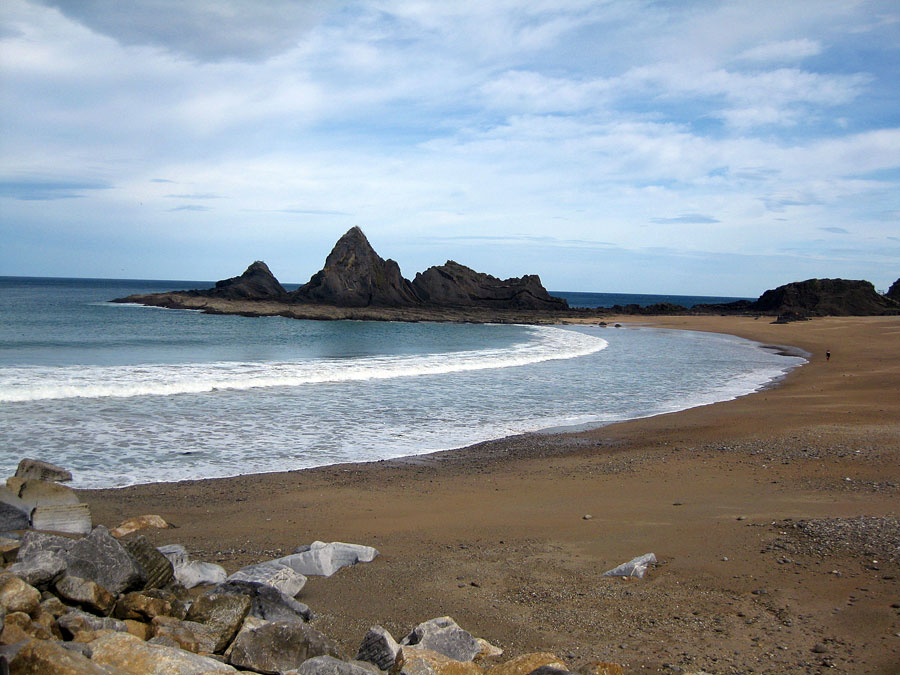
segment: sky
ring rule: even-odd
[[[320,268],[336,239],[352,226],[360,226],[381,256],[397,260],[405,277],[450,259],[502,278],[537,273],[550,290],[681,294],[753,297],[784,283],[816,277],[867,279],[882,291],[900,276],[900,4],[895,0],[658,0],[383,0],[324,2],[301,0],[4,0],[0,5],[0,275],[216,280],[236,275],[260,258],[282,282],[304,282]]]

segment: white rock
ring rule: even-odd
[[[657,558],[653,552],[637,557],[631,560],[603,573],[603,577],[631,577],[642,578],[647,570],[648,566],[657,562]]]
[[[190,561],[173,566],[173,570],[176,580],[184,586],[189,589],[199,585],[208,584],[216,584],[224,582],[227,578],[227,574],[223,567],[213,563],[208,563],[197,561]]]
[[[359,562],[371,562],[380,553],[372,547],[338,542],[327,543],[315,540],[310,546],[298,549],[294,554],[280,558],[277,562],[288,566],[300,574],[318,576],[330,576],[343,567],[353,565]]]
[[[60,504],[35,507],[31,513],[31,527],[37,530],[60,532],[72,534],[87,534],[91,532],[92,528],[91,514],[88,505],[83,503],[74,504]]]

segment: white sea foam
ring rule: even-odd
[[[219,390],[242,390],[264,387],[287,387],[310,384],[358,381],[455,373],[529,365],[551,360],[570,359],[594,353],[607,347],[607,342],[597,336],[551,327],[530,327],[531,341],[504,349],[487,349],[412,356],[386,356],[343,359],[321,359],[292,362],[222,362],[179,364],[154,364],[121,366],[9,367],[0,369],[0,402],[15,402],[78,398],[157,396],[204,393]]]

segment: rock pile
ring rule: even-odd
[[[308,607],[295,598],[310,575],[330,576],[343,567],[374,560],[379,552],[371,547],[339,542],[314,542],[285,557],[250,565],[228,576],[221,566],[192,560],[183,546],[176,544],[155,548],[139,531],[148,527],[169,527],[158,515],[129,519],[111,531],[100,524],[86,532],[51,533],[31,528],[27,518],[6,521],[4,557],[8,565],[0,571],[0,673],[194,675],[223,672],[316,675],[525,675],[539,671],[541,675],[564,675],[570,668],[553,654],[529,654],[501,663],[502,650],[469,633],[448,616],[420,623],[398,642],[385,628],[375,625],[364,636],[355,657],[345,654],[337,643],[311,625],[315,617]],[[50,487],[31,488],[23,498],[24,487],[33,482],[58,487],[63,474],[48,473],[49,465],[16,472],[44,471],[42,479],[23,475],[9,479],[8,489],[27,505],[29,496],[63,494]],[[578,670],[583,675],[622,674],[619,664],[591,663]]]

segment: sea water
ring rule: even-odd
[[[0,472],[10,476],[21,457],[39,458],[71,469],[77,487],[100,487],[288,470],[337,463],[377,460],[433,452],[518,433],[586,424],[599,425],[711,403],[753,392],[804,361],[731,336],[645,328],[526,326],[516,325],[296,320],[278,317],[252,318],[108,303],[110,299],[132,294],[201,286],[196,282],[166,282],[0,278]]]

